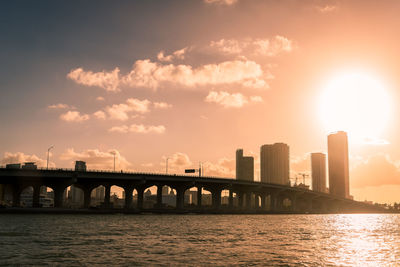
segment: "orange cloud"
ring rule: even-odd
[[[171,108],[172,106],[172,105],[165,102],[154,102],[153,104],[156,109],[164,109]]]
[[[164,62],[169,62],[175,59],[184,59],[184,55],[188,49],[187,47],[182,49],[181,49],[174,52],[170,55],[166,56],[165,54],[164,56],[164,51],[160,51],[157,56],[158,60]]]
[[[110,72],[104,71],[95,73],[91,71],[85,71],[81,68],[76,68],[78,69],[71,70],[67,75],[68,78],[74,81],[79,84],[87,86],[96,86],[104,89],[107,91],[116,92],[120,91],[119,86],[120,81],[119,72],[120,72],[119,68],[115,68],[114,70]]]
[[[121,120],[123,121],[129,119],[129,113],[135,112],[140,113],[145,113],[150,112],[149,107],[151,103],[148,99],[141,100],[133,98],[126,99],[126,103],[119,104],[115,104],[111,106],[107,106],[105,109],[110,119]]]
[[[133,124],[129,126],[125,125],[119,126],[115,126],[109,129],[110,132],[125,133],[140,133],[145,134],[150,133],[163,134],[166,130],[165,126],[161,125],[156,126],[152,125],[134,124]]]
[[[60,115],[60,119],[69,122],[82,122],[87,120],[90,118],[89,115],[85,114],[82,114],[81,116],[80,112],[76,111],[69,111],[65,113]]]
[[[245,55],[266,56],[273,57],[285,52],[287,53],[293,51],[296,47],[293,41],[283,36],[277,35],[271,39],[265,38],[252,39],[250,38],[240,40],[234,39],[222,39],[218,41],[213,41],[210,43],[210,47],[215,49],[220,52],[225,54],[240,55],[247,54]]]
[[[254,96],[250,97],[250,99],[240,93],[237,93],[231,94],[227,92],[223,91],[218,92],[214,91],[210,91],[205,100],[206,102],[215,103],[221,105],[226,108],[230,108],[231,107],[236,108],[240,108],[249,103],[249,101],[252,102],[261,102],[263,101],[261,97],[259,96]]]
[[[189,87],[228,84],[241,84],[246,87],[262,89],[268,88],[266,80],[273,78],[269,74],[264,72],[259,64],[250,60],[235,60],[222,62],[218,64],[207,64],[194,68],[190,65],[176,65],[172,64],[164,65],[147,60],[137,60],[129,74],[120,77],[118,68],[111,72],[104,72],[94,73],[91,71],[85,71],[81,68],[71,71],[67,76],[79,84],[87,86],[97,86],[105,89],[109,91],[120,91],[119,86],[122,85],[135,88],[139,87],[156,89],[168,83],[180,86]]]
[[[238,0],[204,0],[205,3],[210,4],[229,5],[232,5],[238,2]]]
[[[48,108],[51,109],[66,109],[68,108],[73,109],[76,107],[72,106],[67,105],[69,104],[58,103],[58,104],[49,105]]]
[[[48,162],[44,159],[42,159],[35,155],[36,154],[31,155],[25,154],[22,152],[18,152],[14,153],[10,152],[5,152],[1,161],[1,164],[25,163],[26,162],[35,162],[38,167],[46,167]],[[55,163],[51,162],[49,162],[49,167],[55,167]]]
[[[71,164],[75,164],[73,163],[78,160],[86,161],[88,169],[105,169],[112,170],[114,166],[114,155],[115,153],[116,165],[116,169],[127,169],[132,165],[126,159],[126,158],[121,155],[119,151],[114,149],[104,152],[97,149],[88,149],[81,152],[75,152],[73,148],[69,148],[60,157],[61,160],[66,160],[71,161]]]

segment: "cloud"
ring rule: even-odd
[[[226,5],[232,5],[238,2],[238,0],[205,0],[203,1],[207,4],[211,4]]]
[[[22,152],[18,152],[14,153],[10,152],[5,152],[1,161],[1,164],[6,164],[19,163],[31,162],[35,162],[38,167],[46,167],[48,162],[44,159],[42,159],[35,155],[36,154],[31,155],[25,154]],[[50,161],[49,163],[49,167],[55,167],[55,163],[54,163]]]
[[[48,108],[51,109],[66,109],[68,108],[73,109],[76,107],[72,106],[67,105],[69,104],[58,103],[58,104],[49,105]]]
[[[108,115],[109,118],[112,119],[124,121],[129,119],[129,113],[135,112],[143,114],[149,112],[149,107],[151,103],[148,99],[141,100],[133,98],[130,98],[126,100],[126,103],[116,104],[109,106],[106,107],[105,110]]]
[[[147,60],[137,60],[129,73],[123,76],[114,75],[115,70],[109,73],[104,72],[94,73],[91,71],[85,71],[81,68],[71,71],[68,75],[69,78],[74,77],[96,77],[95,82],[82,82],[90,79],[72,79],[78,83],[87,86],[96,86],[104,88],[109,91],[120,91],[119,86],[122,85],[134,88],[145,88],[156,89],[166,84],[171,84],[188,88],[192,88],[198,86],[203,86],[229,84],[240,84],[246,87],[262,89],[268,88],[266,80],[273,78],[270,74],[264,72],[259,64],[253,61],[243,59],[239,60],[225,61],[218,64],[207,64],[194,68],[190,65],[186,65],[182,64],[178,65],[170,64],[164,65]],[[115,77],[111,81],[110,76]],[[101,82],[102,77],[106,80]]]
[[[88,169],[105,169],[112,170],[114,166],[114,153],[115,155],[116,169],[127,169],[132,165],[126,159],[126,158],[121,155],[119,151],[114,149],[104,152],[97,149],[88,149],[81,152],[75,152],[73,148],[68,148],[60,157],[61,160],[66,160],[71,161],[73,165],[76,160],[86,161]]]
[[[262,102],[262,98],[259,96],[254,96],[250,97],[250,99],[240,93],[235,93],[231,94],[227,92],[223,91],[218,92],[214,91],[210,91],[205,100],[207,102],[212,103],[216,103],[226,108],[240,108],[249,103],[249,101],[252,102]]]
[[[69,122],[82,122],[87,120],[90,118],[89,115],[85,114],[82,114],[81,116],[80,112],[76,111],[69,111],[65,113],[60,115],[60,119]]]
[[[120,81],[119,68],[115,68],[112,72],[103,71],[95,73],[91,71],[85,71],[81,68],[76,68],[78,69],[71,70],[67,75],[68,78],[74,81],[79,84],[87,86],[96,86],[104,89],[111,92],[116,92],[120,91],[119,86]]]
[[[241,40],[233,39],[222,39],[218,41],[212,41],[209,46],[224,54],[241,55],[242,54],[273,57],[285,52],[287,53],[292,51],[295,47],[294,42],[285,37],[277,35],[271,39],[266,38],[262,39],[253,39],[249,38]]]
[[[236,175],[235,159],[223,158],[222,158],[217,161],[217,163],[208,162],[204,162],[203,164],[204,174],[206,176],[225,177],[230,178],[234,178]]]
[[[327,5],[323,6],[315,6],[314,8],[321,13],[325,14],[328,13],[332,12],[337,11],[338,7],[334,5]]]
[[[351,187],[358,188],[366,187],[370,186],[395,185],[400,185],[400,166],[395,162],[387,155],[380,154],[380,155],[371,156],[363,162],[355,166],[350,172],[350,181]]]
[[[115,126],[109,129],[110,132],[125,133],[140,133],[145,134],[150,133],[161,134],[165,133],[166,128],[162,125],[155,126],[153,125],[133,124],[129,126],[125,125],[119,126]]]
[[[170,55],[166,56],[164,55],[164,51],[160,51],[157,56],[158,60],[164,62],[170,62],[175,59],[184,59],[184,56],[186,52],[188,49],[186,46],[185,48],[178,50],[174,52]]]
[[[189,167],[193,165],[188,155],[184,153],[180,152],[177,152],[172,155],[168,157],[169,162],[169,166],[174,167],[178,167],[182,168],[185,167]]]
[[[105,101],[105,98],[101,96],[99,96],[95,99],[98,101]]]
[[[98,111],[97,111],[94,113],[93,114],[96,118],[101,119],[106,119],[106,115],[105,112],[104,112],[100,110]]]
[[[154,102],[153,104],[156,109],[164,109],[171,108],[172,106],[172,105],[165,102]]]

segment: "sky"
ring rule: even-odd
[[[75,160],[86,160],[89,169],[112,169],[115,153],[117,170],[165,172],[167,157],[169,173],[183,173],[185,168],[195,168],[202,162],[205,176],[235,177],[235,149],[243,148],[245,154],[255,156],[255,179],[259,181],[259,150],[261,145],[282,142],[290,145],[290,161],[292,182],[297,172],[310,173],[310,152],[327,152],[327,136],[331,131],[345,130],[349,133],[350,193],[357,200],[369,200],[384,203],[399,202],[400,178],[400,132],[399,120],[400,52],[398,46],[400,35],[400,1],[273,1],[251,0],[130,1],[0,1],[0,124],[0,164],[34,161],[40,166],[46,166],[47,149],[52,146],[49,167],[72,168]]]

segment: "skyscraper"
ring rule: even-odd
[[[276,143],[274,144],[268,144],[261,146],[260,151],[260,166],[261,182],[278,184],[287,185],[289,182],[289,145],[282,143]]]
[[[254,181],[254,158],[249,156],[245,157],[243,155],[243,149],[237,149],[236,152],[236,179],[239,180]]]
[[[346,132],[341,131],[328,135],[328,154],[329,176],[329,190],[331,194],[343,197],[348,198],[350,197],[349,190],[349,176],[348,153],[348,143],[347,136]]]
[[[326,192],[326,155],[323,153],[312,153],[311,155],[311,159],[312,181],[312,190],[320,192]]]

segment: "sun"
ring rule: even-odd
[[[369,142],[380,142],[382,133],[386,127],[390,114],[390,98],[383,83],[373,75],[365,72],[347,71],[333,76],[327,83],[323,89],[319,103],[319,114],[327,132],[331,132],[341,130],[348,132],[350,139],[354,142],[358,142],[362,143]]]

